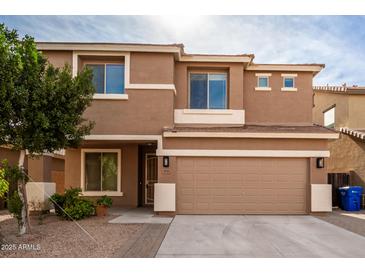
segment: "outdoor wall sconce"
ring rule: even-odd
[[[316,161],[316,167],[319,168],[324,168],[324,158],[317,158]]]
[[[166,167],[164,168],[169,167],[169,157],[167,156],[163,156],[163,167]]]

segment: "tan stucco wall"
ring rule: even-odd
[[[365,95],[350,95],[348,99],[349,103],[349,112],[348,127],[354,129],[365,129]]]
[[[172,127],[173,123],[173,101],[174,93],[170,90],[127,90],[128,100],[123,101],[119,100],[94,100],[89,108],[85,111],[84,116],[86,119],[97,122],[91,133],[92,134],[161,134],[163,126]]]
[[[19,157],[19,152],[15,151],[5,148],[0,147],[0,164],[5,159],[8,161],[9,165],[13,166],[14,165],[18,165]],[[24,167],[27,168],[27,164],[28,160],[26,156],[25,158]]]
[[[163,53],[142,53],[132,52],[130,59],[130,83],[143,84],[174,84],[174,58],[173,54]]]
[[[48,172],[49,167],[48,160],[49,162],[48,156],[38,156],[40,157],[35,157],[29,158],[28,163],[28,173],[32,180],[36,182],[50,182],[50,172]]]
[[[245,115],[246,123],[251,124],[312,124],[312,96],[313,92],[312,87],[312,73],[308,72],[300,72],[295,79],[295,87],[299,90],[291,92],[287,92],[281,91],[283,83],[282,73],[289,73],[287,72],[270,72],[272,75],[269,80],[271,91],[255,91],[255,87],[257,86],[257,77],[254,75],[259,72],[251,71],[246,71],[244,79],[243,107],[245,110]]]
[[[189,80],[188,76],[189,72],[200,71],[210,71],[212,72],[217,71],[221,72],[223,71],[227,72],[228,76],[228,82],[227,86],[228,94],[228,108],[233,109],[243,109],[243,74],[244,76],[243,64],[229,63],[182,63],[178,62],[175,66],[175,83],[177,94],[175,98],[175,109],[182,109],[189,108],[188,100],[189,96]]]
[[[324,125],[324,116],[323,112],[332,106],[336,104],[335,113],[335,127],[338,128],[348,126],[349,122],[349,96],[340,94],[332,94],[328,93],[316,92],[314,96],[313,119],[313,123],[320,125]]]
[[[159,156],[158,159],[158,182],[161,183],[176,183],[177,179],[177,161],[177,157],[169,157],[169,167],[163,167],[163,157]]]
[[[113,201],[113,205],[118,206],[137,206],[138,202],[138,189],[137,191],[138,183],[138,144],[127,144],[125,145],[115,146],[112,148],[121,149],[121,189],[124,195],[121,197],[112,197]],[[67,149],[66,152],[65,179],[65,188],[76,187],[81,187],[81,149]]]
[[[67,149],[65,153],[65,189],[67,189],[73,187],[81,187],[81,149]]]
[[[165,149],[225,149],[240,150],[238,149],[247,150],[285,150],[327,150],[327,140],[319,139],[310,140],[302,139],[253,139],[245,138],[247,139],[239,138],[169,138],[163,138],[163,145]]]
[[[28,173],[32,180],[38,182],[52,182],[52,172],[55,171],[64,171],[65,160],[64,159],[56,158],[49,156],[41,156],[37,157],[29,157],[28,160]]]
[[[309,166],[310,168],[310,183],[313,184],[326,184],[327,182],[327,177],[328,167],[327,169],[328,164],[328,160],[329,159],[325,158],[325,167],[323,168],[317,168],[316,165],[317,164],[316,162],[317,158],[310,158]]]
[[[353,185],[360,185],[365,186],[365,142],[355,138],[349,136],[345,134],[341,134],[340,139],[333,141],[329,142],[329,147],[331,152],[331,156],[328,161],[328,173],[350,173],[350,183]]]
[[[64,66],[67,62],[71,67],[72,63],[72,51],[42,51],[42,52],[48,59],[48,61],[56,67],[59,68],[64,67]]]
[[[52,170],[55,171],[64,171],[64,164],[65,166],[64,161],[65,163],[64,159],[56,158],[52,158]]]
[[[270,82],[271,92],[255,91],[257,78],[254,71],[245,71],[242,63],[217,63],[175,62],[173,54],[167,53],[146,53],[132,52],[130,56],[130,82],[138,84],[175,84],[177,93],[175,97],[170,90],[126,90],[130,100],[124,101],[116,101],[94,100],[93,104],[85,113],[85,117],[98,122],[93,132],[97,134],[152,134],[159,133],[164,126],[173,126],[173,108],[179,109],[188,108],[189,89],[188,76],[189,71],[226,71],[228,75],[228,109],[245,109],[246,124],[310,124],[312,120],[312,72],[298,72],[295,81],[298,92],[284,92],[280,90],[283,84],[281,74],[286,72],[271,72]],[[72,51],[44,51],[50,61],[57,66],[72,62]],[[124,62],[124,58],[116,56],[102,57],[81,56],[78,61],[80,70],[86,61],[97,62]],[[121,122],[116,125],[113,121],[115,117]]]

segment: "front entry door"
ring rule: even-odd
[[[157,183],[157,166],[158,162],[157,157],[156,155],[151,153],[147,153],[145,157],[145,204],[148,205],[153,205],[154,201],[154,184]]]

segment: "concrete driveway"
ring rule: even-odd
[[[365,237],[353,233],[313,217],[309,216],[277,216],[227,215],[223,216],[217,215],[176,215],[155,257],[365,257]]]

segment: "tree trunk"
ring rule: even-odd
[[[25,181],[24,176],[21,177],[23,178],[18,181],[18,192],[21,202],[22,202],[21,219],[19,222],[19,234],[22,235],[28,232],[29,232],[30,228],[29,221],[28,208],[26,190]],[[21,171],[24,172],[24,166],[25,150],[21,150],[20,152],[18,165]]]

